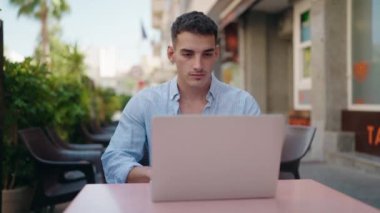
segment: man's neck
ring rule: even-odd
[[[197,88],[189,87],[185,85],[181,85],[178,81],[178,86],[180,97],[183,100],[194,100],[192,101],[201,100],[205,100],[210,88],[211,84],[211,81],[209,86],[204,88]]]
[[[199,88],[187,87],[183,85],[181,85],[179,81],[178,84],[178,90],[179,88],[180,97],[179,104],[181,113],[186,114],[191,114],[195,113],[197,114],[202,113],[207,103],[207,99],[206,99],[210,86],[203,88]]]

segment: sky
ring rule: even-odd
[[[63,16],[60,22],[63,33],[62,37],[64,41],[72,44],[77,43],[82,50],[96,47],[115,48],[118,60],[117,67],[129,67],[139,62],[141,54],[150,55],[150,40],[154,39],[157,40],[158,33],[151,28],[151,0],[67,0],[71,9],[69,13]],[[9,0],[0,0],[0,17],[3,21],[4,25],[4,38],[5,48],[16,52],[24,56],[28,56],[32,55],[38,40],[40,25],[38,21],[30,17],[17,17],[17,7],[10,5]],[[141,24],[144,26],[149,39],[142,39]]]

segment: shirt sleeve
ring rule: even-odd
[[[245,99],[244,114],[247,115],[255,115],[257,116],[261,114],[261,111],[259,106],[255,99],[248,93],[246,93],[247,95]]]
[[[137,162],[142,159],[144,152],[144,146],[147,142],[146,135],[146,131],[144,119],[144,112],[141,101],[138,96],[134,96],[128,103],[124,109],[118,125],[108,147],[102,156],[102,163],[107,183],[125,183],[130,170],[134,167],[142,165]]]

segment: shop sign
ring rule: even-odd
[[[361,152],[367,153],[373,155],[380,156],[380,112],[355,111],[344,110],[342,113],[342,130],[345,131],[355,132],[355,147],[356,151]]]
[[[380,146],[380,126],[368,125],[367,126],[368,143],[368,145],[373,146]]]

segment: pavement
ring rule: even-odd
[[[312,179],[323,184],[354,198],[370,205],[380,210],[380,175],[376,174],[367,173],[360,170],[349,167],[342,166],[336,165],[338,164],[315,162],[307,162],[305,163],[301,163],[300,168],[300,174],[302,179]]]

